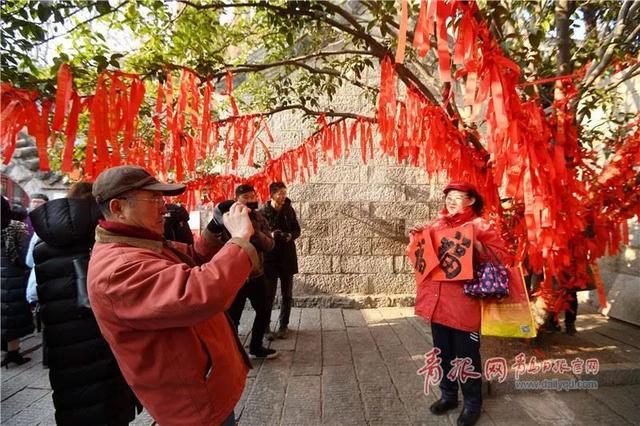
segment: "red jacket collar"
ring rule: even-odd
[[[439,212],[439,216],[438,220],[445,224],[449,227],[459,226],[472,220],[477,216],[471,207],[467,207],[463,212],[452,215],[451,216],[446,208],[445,208]]]
[[[99,225],[104,229],[112,233],[114,233],[129,237],[153,240],[158,241],[164,241],[164,237],[154,232],[144,228],[140,227],[133,226],[121,223],[104,220],[100,220]]]

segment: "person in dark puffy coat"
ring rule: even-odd
[[[33,332],[34,328],[30,307],[26,300],[25,295],[29,270],[25,263],[25,258],[28,247],[29,237],[27,226],[21,222],[17,221],[8,201],[5,197],[1,197],[1,256],[0,260],[1,294],[1,331],[2,347],[8,351],[1,363],[2,366],[8,368],[10,363],[21,365],[31,360],[22,356],[19,351],[20,347],[20,338]]]
[[[141,407],[123,377],[108,344],[102,336],[91,309],[86,290],[86,277],[89,258],[94,241],[95,229],[100,217],[99,210],[91,193],[91,184],[80,182],[71,187],[67,198],[53,200],[33,210],[30,215],[35,231],[41,239],[35,246],[34,256],[38,295],[44,327],[43,336],[48,349],[49,376],[52,389],[57,425],[125,425],[134,419],[136,406]]]
[[[265,253],[264,262],[265,276],[269,299],[269,310],[271,310],[276,295],[278,278],[280,280],[282,303],[279,320],[279,328],[273,337],[282,338],[287,337],[291,309],[293,302],[292,291],[294,274],[298,273],[298,265],[295,241],[301,234],[301,230],[296,215],[290,200],[287,196],[286,187],[283,182],[274,182],[269,186],[270,192],[270,200],[262,207],[261,212],[266,218],[272,230],[275,241],[275,247],[271,252]]]

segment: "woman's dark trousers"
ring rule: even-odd
[[[461,358],[470,357],[474,372],[482,373],[482,369],[480,353],[480,341],[479,332],[469,332],[456,329],[446,326],[440,324],[432,323],[431,326],[434,348],[439,348],[441,352],[439,356],[441,360],[443,375],[439,386],[442,394],[442,399],[449,401],[458,401],[458,383],[459,377],[452,381],[446,378],[452,367],[451,362],[456,358]],[[464,402],[464,408],[472,412],[477,412],[481,410],[482,401],[481,388],[481,378],[473,379],[467,378],[466,383],[460,383],[462,390]]]

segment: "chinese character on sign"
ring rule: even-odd
[[[585,361],[585,373],[594,375],[598,374],[599,370],[599,360],[595,358],[590,358]]]
[[[416,261],[414,267],[417,271],[423,274],[426,268],[426,262],[424,258],[424,253],[425,239],[420,239],[418,242],[418,246],[415,252]]]
[[[553,366],[553,362],[550,360],[545,359],[542,363],[542,373],[547,373],[551,371]]]
[[[440,348],[434,348],[424,355],[425,361],[424,365],[417,371],[417,374],[424,376],[424,391],[425,395],[429,395],[429,389],[430,385],[435,385],[439,384],[442,378],[443,372],[441,364],[441,358],[437,356],[441,353]]]
[[[448,380],[455,381],[458,377],[461,383],[466,383],[467,379],[477,379],[482,376],[480,372],[476,372],[473,365],[470,357],[460,358],[456,357],[451,363],[452,367],[447,376]]]
[[[515,361],[512,366],[513,370],[514,368],[515,376],[516,381],[519,377],[519,376],[525,374],[527,366],[526,365],[526,356],[525,354],[521,352],[515,357]]]
[[[503,357],[493,357],[486,360],[484,369],[485,375],[486,380],[490,380],[495,377],[497,378],[499,383],[502,383],[506,380],[508,372],[508,367],[507,360]]]
[[[473,249],[474,229],[472,224],[469,223],[457,228],[449,228],[435,231],[434,236],[434,241],[437,245],[437,256],[439,260],[439,266],[434,270],[433,279],[438,281],[467,280],[473,278]]]
[[[553,372],[558,373],[566,373],[571,371],[571,367],[568,365],[567,360],[562,358],[563,359],[558,359],[554,360],[554,364],[552,370]]]
[[[572,372],[575,374],[582,374],[584,365],[584,361],[580,358],[576,358],[571,362]]]
[[[437,266],[438,260],[432,245],[429,228],[426,228],[419,233],[413,234],[412,233],[409,245],[407,248],[407,255],[414,269],[416,281],[418,284],[422,282],[425,277]]]
[[[540,372],[542,367],[538,364],[536,356],[532,356],[530,359],[527,369],[527,374],[536,374]]]

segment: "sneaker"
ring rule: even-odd
[[[275,350],[263,347],[260,348],[254,351],[250,351],[250,355],[254,358],[259,359],[272,359],[278,356],[278,354]]]
[[[276,334],[275,332],[275,337],[279,339],[286,339],[288,335],[288,331],[289,331],[287,326],[282,326],[284,327],[280,327]]]

